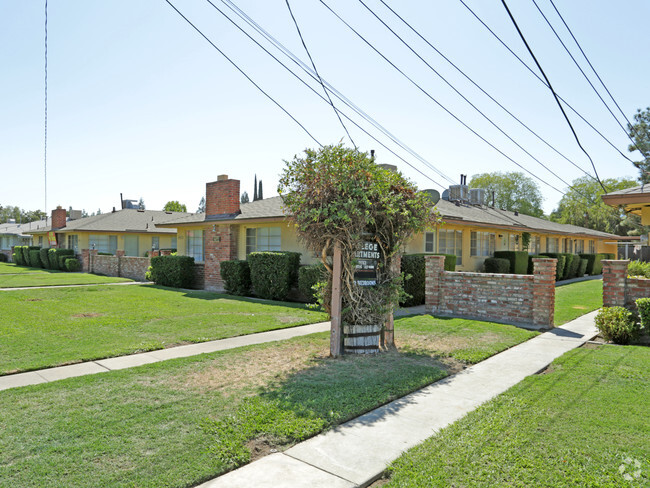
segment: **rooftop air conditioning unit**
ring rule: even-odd
[[[469,193],[469,189],[467,185],[451,185],[449,188],[449,201],[468,201]]]
[[[485,206],[486,190],[479,188],[474,189],[469,189],[469,201],[471,205]]]
[[[70,213],[70,220],[76,220],[82,218],[82,211],[80,210],[72,210]]]

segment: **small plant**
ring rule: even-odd
[[[75,258],[70,258],[65,261],[65,264],[67,271],[72,272],[78,272],[80,269],[80,265],[79,261]]]
[[[633,318],[633,314],[623,307],[615,306],[617,307],[603,307],[598,313],[595,319],[595,323],[602,336],[608,341],[618,344],[627,344],[639,337],[640,327]]]
[[[644,328],[646,332],[650,333],[650,298],[638,298],[635,303],[636,303],[640,318],[640,325]]]
[[[326,269],[322,263],[311,265],[299,267],[298,289],[301,295],[308,303],[315,303],[317,300],[315,287],[319,282],[326,281]]]
[[[650,278],[650,263],[643,262],[638,260],[629,262],[627,273],[631,277],[635,277]]]

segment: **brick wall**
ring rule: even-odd
[[[145,275],[150,265],[150,258],[146,257],[132,257],[123,256],[119,258],[120,266],[119,276],[139,281],[145,281]]]
[[[195,263],[194,268],[194,278],[192,288],[201,290],[205,288],[205,274],[204,263]]]
[[[98,255],[96,250],[83,249],[81,252],[81,263],[83,272],[100,274],[108,276],[123,277],[139,281],[145,281],[145,275],[150,263],[150,258],[146,257],[126,257],[123,250],[117,250],[115,256]]]
[[[67,216],[66,210],[59,206],[56,209],[52,210],[51,217],[51,227],[53,230],[62,228],[66,226],[66,222]]]
[[[458,316],[545,327],[553,327],[555,287],[555,259],[547,258],[534,258],[534,275],[524,275],[451,272],[444,271],[444,256],[426,256],[425,306],[428,312],[437,314]]]
[[[636,310],[635,300],[639,298],[650,298],[650,280],[642,278],[628,278],[627,271],[629,260],[603,260],[603,305],[607,307],[618,306],[622,306],[632,310]]]
[[[205,212],[207,216],[225,215],[239,213],[240,209],[240,180],[228,179],[228,175],[220,175],[215,182],[206,183]]]
[[[92,272],[96,274],[104,275],[109,276],[120,276],[119,271],[120,264],[118,256],[95,255],[93,261],[93,268]]]
[[[205,240],[204,289],[214,291],[224,291],[224,284],[220,274],[220,263],[224,261],[237,259],[237,227],[232,225],[224,224],[216,224],[204,231]]]

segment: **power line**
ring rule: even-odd
[[[601,84],[627,122],[631,130],[638,136],[636,130],[611,93],[595,69],[570,28],[557,8],[553,0],[549,0],[554,9],[561,20],[574,41],[585,59]],[[626,134],[635,145],[636,143],[625,129],[621,126]],[[644,157],[648,158],[649,156],[640,149],[638,149]]]
[[[607,190],[603,184],[599,177],[593,161],[591,157],[583,147],[576,133],[557,96],[549,80],[526,40],[511,12],[507,5],[506,1],[502,0],[502,3],[527,49],[547,83],[548,87],[553,95],[554,98],[569,126],[575,138],[578,145],[590,161],[596,178],[605,192],[607,192]]]
[[[523,60],[476,14],[463,0],[459,0],[460,2],[507,50],[537,79],[548,88],[548,86],[544,80]],[[633,161],[626,155],[601,132],[583,116],[571,105],[566,100],[556,93],[557,97],[576,115],[601,137],[605,141],[625,159],[633,163]]]
[[[265,91],[246,74],[238,65],[221,50],[197,27],[172,4],[170,0],[164,0],[192,27],[216,50],[232,65],[252,84],[287,115],[308,134],[311,139],[315,141],[318,145],[322,147],[322,145],[298,120],[292,115],[278,102]]]
[[[491,95],[487,92],[477,83],[438,49],[427,39],[423,36],[408,22],[393,9],[383,0],[379,1],[400,20],[412,31],[446,61],[479,90],[516,121],[547,146],[568,162],[588,176],[593,177],[586,171],[562,153],[527,125]]]
[[[345,132],[356,150],[357,147],[348,130],[341,118],[338,111],[333,102],[326,87],[325,86],[308,49],[290,5],[289,0],[285,0],[287,7],[295,26],[300,39],[310,61],[314,71],[322,87],[329,102]]]
[[[453,179],[443,173],[412,149],[402,142],[375,120],[354,104],[324,79],[322,80],[328,88],[338,99],[402,148],[450,183],[456,183]],[[307,74],[316,81],[316,77],[304,63],[230,0],[220,0],[234,13],[265,38]],[[326,99],[269,51],[240,26],[236,23],[210,0],[206,0],[207,2],[251,40],[296,78],[325,102]],[[423,176],[442,188],[446,188],[415,167],[406,160],[376,138],[343,112],[339,111],[345,118],[395,156]]]
[[[570,187],[572,186],[528,151],[516,141],[483,112],[466,97],[451,83],[436,70],[421,56],[400,36],[377,15],[373,10],[369,8],[363,0],[358,1],[381,23],[414,54],[434,73],[456,93],[482,116],[493,126],[520,149],[550,173],[565,184]]]
[[[220,9],[209,0],[205,0],[211,5],[245,35],[259,47],[283,67],[298,80],[302,83],[323,101],[327,102],[326,98],[306,82],[275,56],[271,53],[247,32]],[[401,156],[395,152],[371,134],[343,112],[339,111],[344,117],[367,135],[374,140],[392,154],[420,174],[442,188],[446,187],[441,184],[414,166]],[[303,64],[302,67],[315,79],[315,75],[311,75]],[[453,181],[441,173],[442,176],[446,178],[451,182]],[[343,99],[342,101],[347,104]],[[244,15],[246,14],[242,11]]]
[[[563,192],[530,171],[502,151],[469,126],[443,105],[428,92],[399,68],[376,48],[348,23],[331,8],[324,0],[319,1],[345,25],[361,39],[383,59],[410,82],[415,86],[424,94],[441,108],[472,133],[495,150],[504,157],[541,182],[559,193],[564,194]]]
[[[47,30],[48,18],[48,5],[47,0],[45,0],[45,22],[44,26],[45,30],[44,43],[44,206],[44,212],[47,214],[48,209],[47,204],[47,140],[48,104],[47,94],[48,70],[48,34]]]

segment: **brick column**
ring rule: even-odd
[[[204,285],[206,290],[219,291],[224,291],[224,284],[220,274],[220,263],[223,261],[234,260],[238,258],[237,247],[237,238],[238,226],[226,224],[217,224],[204,229],[205,245]]]
[[[425,309],[427,313],[436,313],[444,303],[444,292],[441,281],[444,270],[444,264],[445,256],[439,256],[429,255],[425,257]]]
[[[120,277],[122,276],[122,259],[125,255],[125,251],[123,250],[116,250],[115,255],[117,259],[117,276]]]
[[[625,307],[626,295],[627,268],[630,260],[602,260],[603,268],[603,306],[607,307],[620,306]]]
[[[82,272],[88,273],[90,269],[90,260],[89,258],[90,254],[90,250],[88,249],[82,249],[81,252],[81,262]]]
[[[553,258],[533,258],[533,321],[534,325],[552,328],[554,327],[555,282],[557,260]]]

